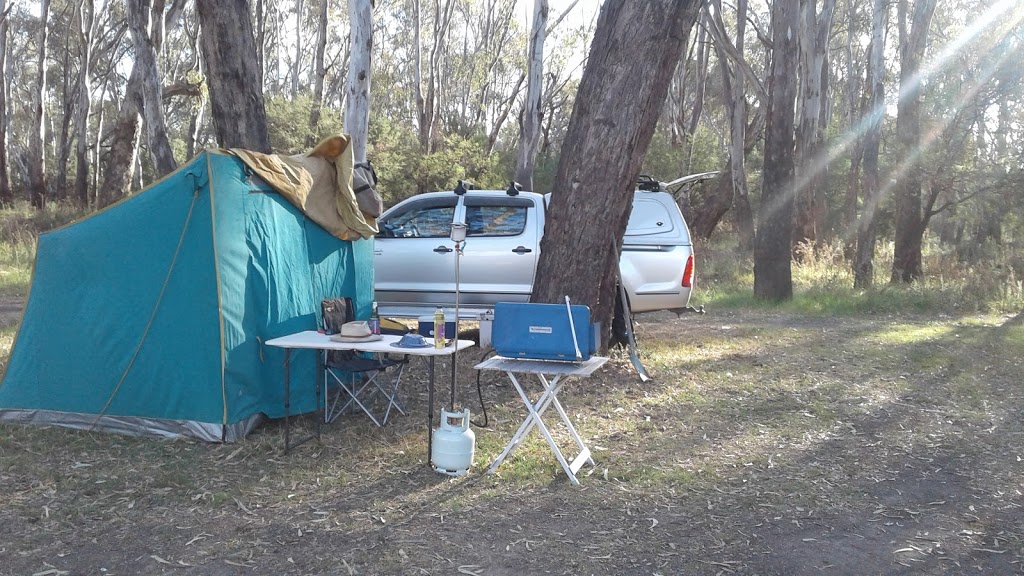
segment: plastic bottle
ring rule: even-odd
[[[375,300],[372,304],[372,309],[370,317],[368,321],[368,325],[372,334],[380,334],[381,330],[380,319],[378,311],[377,303]]]
[[[434,317],[434,337],[435,347],[439,349],[445,347],[445,316],[442,308],[437,308]]]

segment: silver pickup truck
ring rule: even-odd
[[[381,315],[408,319],[430,314],[441,306],[451,319],[455,302],[456,264],[459,278],[459,317],[476,318],[499,302],[527,302],[531,295],[548,202],[544,195],[525,191],[513,195],[503,190],[472,190],[460,195],[450,192],[430,192],[408,198],[383,213],[378,222],[380,230],[374,241],[375,295]],[[671,194],[666,192],[636,190],[620,261],[621,276],[633,312],[687,308],[694,281],[694,259],[689,230]],[[467,237],[458,263],[450,233],[453,221],[467,225]]]

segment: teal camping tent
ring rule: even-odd
[[[283,417],[283,350],[264,345],[268,339],[318,327],[320,302],[325,297],[350,296],[360,317],[368,317],[373,288],[372,240],[343,241],[333,237],[259,179],[235,156],[211,149],[149,188],[82,221],[41,235],[26,309],[0,389],[0,421],[53,425],[161,436],[190,435],[209,441],[234,441],[246,435],[265,417]],[[315,410],[315,357],[311,351],[296,351],[292,356],[292,414]]]

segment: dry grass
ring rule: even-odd
[[[468,476],[451,480],[426,467],[425,391],[414,379],[403,390],[412,412],[381,429],[353,414],[326,428],[322,438],[283,456],[281,423],[271,422],[237,445],[211,445],[187,440],[161,441],[62,430],[0,426],[0,558],[0,573],[21,574],[703,574],[883,574],[1016,573],[1024,560],[1024,521],[1021,471],[1024,395],[1020,380],[1024,318],[1017,316],[823,318],[819,315],[747,310],[697,316],[645,315],[638,326],[646,364],[656,381],[642,385],[619,352],[598,375],[568,385],[561,397],[595,455],[596,467],[583,470],[581,487],[571,487],[537,433],[493,476],[485,468],[502,448],[525,413],[512,388],[493,374],[484,374],[483,391],[490,423],[478,429],[476,464]],[[460,393],[480,421],[472,364],[481,354],[461,356]]]

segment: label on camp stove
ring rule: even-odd
[[[535,326],[531,325],[529,328],[529,333],[538,334],[552,334],[552,327],[548,326]]]

